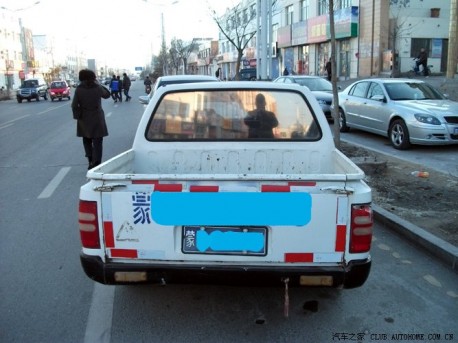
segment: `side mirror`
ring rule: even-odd
[[[381,95],[375,95],[373,96],[369,99],[381,102],[386,102],[386,100],[385,96]]]

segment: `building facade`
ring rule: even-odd
[[[336,74],[339,79],[345,79],[378,75],[397,76],[411,69],[413,61],[423,46],[429,55],[428,64],[432,66],[432,73],[445,72],[447,61],[450,14],[450,0],[334,0],[334,21],[336,44],[335,56],[337,69]],[[286,68],[291,74],[320,75],[327,75],[324,67],[331,54],[331,38],[328,0],[279,0],[272,6],[272,28],[270,37],[274,48],[271,55],[270,78],[274,78]],[[216,63],[221,67],[224,78],[231,79],[235,73],[237,52],[233,44],[220,31],[219,40],[219,52]],[[244,18],[245,11],[256,13],[256,0],[244,0],[222,17],[221,22],[229,33],[234,36],[234,29],[230,27],[233,17]],[[255,67],[259,52],[259,38],[254,34],[244,51],[241,68]],[[247,26],[247,32],[255,30],[255,25]]]

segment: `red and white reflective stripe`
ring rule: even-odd
[[[345,252],[346,244],[347,238],[346,240],[347,233],[347,229],[346,231],[348,220],[348,198],[345,196],[339,196],[337,199],[336,227],[336,235],[335,252]]]
[[[343,253],[336,252],[334,253],[308,253],[305,252],[301,253],[284,253],[284,262],[289,263],[326,263],[341,262],[343,258]]]
[[[108,222],[103,222],[103,226],[105,239],[105,244],[106,248],[114,248],[115,246],[114,235],[113,224],[110,220],[109,222],[107,221]]]
[[[327,253],[296,252],[285,253],[284,257],[284,261],[288,263],[299,263],[340,262],[343,260],[343,256],[346,249],[347,235],[347,229],[348,213],[347,211],[348,201],[347,197],[342,196],[337,198],[336,228],[335,241],[335,252]]]
[[[111,258],[129,258],[134,259],[138,258],[138,253],[136,249],[109,249],[109,254]]]
[[[316,186],[316,182],[312,181],[292,181],[285,184],[275,184],[271,185],[267,184],[261,185],[261,192],[282,192],[303,191],[303,187],[312,187]]]
[[[265,184],[261,185],[261,192],[280,192],[303,191],[303,187],[312,187],[316,186],[316,181],[291,181],[284,184]],[[257,191],[253,186],[231,185],[226,186],[224,185],[206,185],[198,184],[192,185],[189,186],[189,192],[202,192],[237,191]],[[184,190],[183,184],[177,183],[163,183],[158,180],[132,180],[132,184],[137,185],[152,185],[154,190],[166,192],[180,192]]]
[[[192,192],[219,192],[219,186],[215,185],[192,185],[189,187],[189,191]]]
[[[180,183],[162,183],[157,180],[132,180],[132,184],[139,185],[152,185],[154,191],[169,192],[182,192],[184,186]]]

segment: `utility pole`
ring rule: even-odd
[[[161,15],[161,39],[162,37],[161,49],[163,54],[162,59],[163,57],[163,75],[168,75],[167,55],[166,39],[165,34],[164,18],[164,14],[162,12]]]
[[[458,41],[457,43],[458,35],[458,0],[451,0],[450,16],[449,37],[449,45],[448,49],[447,68],[446,77],[449,79],[453,79],[456,73],[458,60]]]

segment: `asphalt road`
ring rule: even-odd
[[[458,341],[456,321],[458,314],[458,277],[448,267],[376,222],[372,253],[373,267],[367,283],[363,287],[351,290],[317,289],[289,289],[289,317],[285,316],[285,290],[281,288],[238,288],[207,286],[103,286],[90,281],[82,271],[79,261],[80,246],[77,220],[78,188],[84,183],[87,165],[81,141],[75,137],[75,123],[72,118],[68,101],[56,102],[45,101],[18,104],[14,101],[0,102],[0,183],[2,194],[0,201],[0,276],[0,342],[269,342],[320,342],[345,341],[383,342],[405,337],[404,341]],[[104,102],[110,136],[104,140],[104,161],[130,147],[144,107],[136,101],[144,88],[138,80],[132,90],[132,102],[114,104],[110,99]]]

